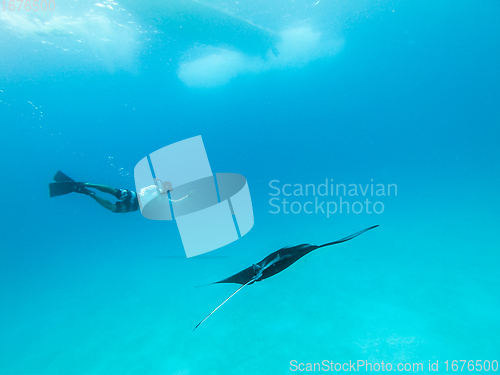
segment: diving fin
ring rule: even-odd
[[[90,195],[94,192],[86,188],[83,182],[76,182],[71,178],[65,174],[61,171],[58,171],[53,178],[56,183],[49,183],[49,193],[50,197],[65,195],[74,192]]]
[[[61,171],[59,170],[55,175],[53,178],[53,180],[57,182],[68,181],[74,181],[73,179],[69,177]]]
[[[90,195],[92,193],[89,189],[85,188],[85,184],[81,182],[67,181],[60,181],[62,182],[49,183],[49,191],[50,197],[65,195],[74,192]]]

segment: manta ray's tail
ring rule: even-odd
[[[362,230],[339,240],[321,245],[318,248],[324,247],[332,245],[337,244],[348,241],[366,232],[379,226],[380,225],[376,225]]]
[[[208,315],[201,321],[196,326],[193,330],[194,331],[195,330],[206,320],[216,311],[223,305],[238,292],[244,287],[256,281],[255,277],[254,279],[253,277],[252,279],[245,284],[244,284],[239,288],[225,300],[218,306]]]

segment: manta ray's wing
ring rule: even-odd
[[[336,241],[328,243],[318,246],[318,248],[319,248],[336,244],[342,243],[350,240],[366,232],[379,226],[380,225],[377,225],[367,228],[355,233]]]
[[[231,276],[219,281],[213,283],[213,284],[220,283],[234,283],[243,285],[247,283],[251,280],[252,280],[255,275],[254,268],[255,267],[251,266]]]

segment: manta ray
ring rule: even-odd
[[[316,245],[304,244],[288,247],[284,247],[270,254],[258,263],[254,264],[239,272],[222,280],[209,284],[230,283],[240,284],[241,286],[232,294],[218,306],[197,325],[193,330],[195,330],[216,311],[245,286],[250,285],[256,282],[261,281],[277,274],[289,267],[298,260],[309,253],[320,248],[345,242],[379,226],[375,225],[357,232],[341,239],[333,242],[326,243],[322,245]]]

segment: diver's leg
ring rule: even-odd
[[[116,196],[118,189],[105,185],[93,184],[89,183],[85,183],[85,187],[90,188],[94,188],[102,192],[110,194],[114,196]]]
[[[105,199],[98,196],[95,193],[88,195],[92,198],[99,204],[103,207],[111,211],[112,212],[116,212],[116,205]]]

